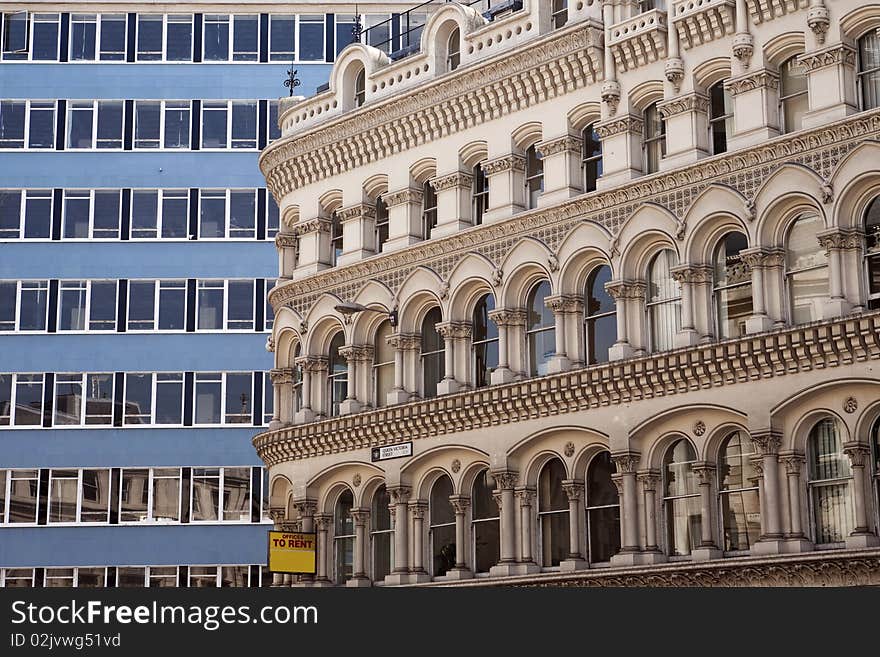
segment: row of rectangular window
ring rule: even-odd
[[[0,332],[134,332],[271,331],[275,313],[265,297],[275,284],[274,280],[255,279],[235,280],[177,279],[53,280],[0,281]]]
[[[59,150],[222,150],[261,149],[281,136],[278,120],[278,100],[154,100],[148,99],[54,100],[0,99],[0,149]]]
[[[34,239],[71,240],[85,239],[122,240],[273,239],[279,230],[279,207],[266,189],[125,189],[0,189],[0,240]]]
[[[194,588],[233,587],[252,587],[271,586],[273,577],[264,565],[172,566],[148,566],[41,568],[12,568],[0,569],[0,588],[67,587],[83,588],[126,587],[140,588],[147,587],[190,587]]]
[[[32,373],[0,374],[0,427],[48,428],[71,427],[141,427],[226,426],[233,425],[264,426],[272,419],[273,403],[273,389],[269,375],[262,372],[127,372],[93,373]]]
[[[269,520],[264,471],[260,466],[237,467],[87,468],[0,469],[0,525],[123,524],[258,523]]]
[[[0,56],[5,61],[76,62],[266,62],[276,61],[328,62],[353,40],[354,15],[314,14],[236,14],[34,13],[19,11],[0,14],[2,45]],[[362,27],[375,28],[368,33],[370,43],[385,44],[390,41],[391,14],[360,15]],[[395,35],[399,40],[399,29],[394,29]]]

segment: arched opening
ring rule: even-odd
[[[544,173],[543,154],[537,149],[536,145],[532,145],[526,151],[526,163],[525,180],[527,209],[533,209],[538,207],[538,199],[544,188]]]
[[[498,367],[499,359],[498,342],[499,338],[497,325],[489,318],[489,312],[495,308],[493,295],[487,293],[477,301],[472,317],[472,361],[474,365],[474,386],[477,388],[486,386],[490,384],[491,373]]]
[[[568,21],[568,0],[552,0],[552,8],[551,15],[552,29],[558,29],[564,26]]]
[[[460,66],[461,60],[461,38],[460,29],[457,27],[452,30],[447,42],[447,60],[446,58],[447,71],[454,71]]]
[[[439,307],[433,307],[426,315],[422,322],[421,337],[421,361],[423,377],[423,397],[428,398],[437,396],[437,385],[445,377],[445,343],[437,328],[437,324],[441,322],[441,311]]]
[[[434,187],[429,181],[425,181],[423,185],[422,218],[422,225],[423,239],[426,240],[430,239],[433,230],[437,224],[437,199]]]
[[[865,259],[868,287],[868,305],[871,310],[880,308],[880,195],[871,201],[865,213],[864,222],[864,229],[866,238],[865,251]]]
[[[543,565],[547,567],[557,566],[567,557],[569,545],[569,516],[567,496],[564,491],[565,467],[561,460],[553,458],[544,465],[538,477],[538,519],[541,538]]]
[[[581,155],[583,183],[584,192],[596,191],[597,183],[602,174],[602,149],[601,140],[595,129],[595,124],[591,123],[584,128],[581,134],[582,138],[582,151]]]
[[[666,518],[668,554],[675,556],[689,555],[701,539],[701,525],[702,521],[699,494],[693,468],[696,457],[695,449],[687,439],[679,439],[666,450],[663,462],[664,486],[664,502]]]
[[[611,477],[617,470],[608,451],[602,451],[593,458],[587,471],[586,484],[586,498],[585,503],[589,562],[594,563],[610,562],[611,557],[620,550],[620,505],[617,488]]]
[[[646,302],[650,339],[650,350],[654,352],[666,350],[673,348],[675,335],[681,328],[681,285],[672,277],[671,270],[678,262],[676,253],[671,249],[664,249],[655,255],[649,266],[647,281],[647,298]]]
[[[478,163],[473,167],[472,198],[472,213],[474,226],[483,224],[483,218],[489,207],[489,180],[483,168],[483,163]]]
[[[393,389],[395,374],[395,361],[394,348],[387,343],[393,331],[390,321],[386,320],[377,329],[374,344],[373,375],[374,393],[374,402],[377,407],[386,406],[388,393]]]
[[[655,102],[644,109],[643,147],[644,173],[649,174],[659,171],[660,163],[666,152],[666,143],[665,136],[666,128],[665,123]]]
[[[555,353],[556,349],[554,316],[550,308],[546,306],[545,301],[551,290],[549,281],[544,280],[534,285],[527,299],[527,313],[526,328],[529,372],[530,376],[542,376],[546,374],[549,361]]]
[[[837,420],[830,418],[823,418],[813,427],[808,438],[809,484],[814,541],[818,544],[842,544],[855,527],[854,506],[851,463],[849,457],[844,453]]]
[[[709,107],[709,120],[710,140],[713,154],[720,154],[727,151],[727,144],[729,136],[733,134],[734,127],[733,118],[733,97],[724,85],[724,81],[719,81],[709,89],[710,102]]]
[[[330,416],[339,416],[341,403],[346,399],[348,391],[348,371],[347,362],[340,353],[340,349],[344,346],[344,333],[340,330],[332,338],[328,351],[328,395]]]
[[[303,370],[302,363],[296,362],[301,355],[301,344],[298,342],[294,350],[293,365],[293,383],[292,387],[293,401],[293,413],[296,414],[302,409],[303,395]]]
[[[780,67],[779,106],[779,115],[782,123],[781,127],[783,133],[790,133],[801,129],[804,116],[809,108],[809,100],[807,79],[805,70],[797,61],[797,55],[785,61]]]
[[[390,509],[391,499],[384,483],[374,493],[371,506],[371,514],[372,576],[374,581],[382,581],[391,571],[393,560],[393,532]]]
[[[483,470],[475,479],[472,490],[472,518],[471,531],[473,555],[473,568],[475,573],[486,572],[500,560],[500,512],[492,493],[494,482],[490,484],[488,470]]]
[[[429,511],[430,515],[430,526],[429,530],[432,559],[432,574],[436,577],[444,575],[456,565],[456,549],[455,514],[449,498],[453,493],[453,487],[451,479],[446,475],[442,475],[434,484],[431,490]]]
[[[343,585],[353,576],[353,561],[355,545],[355,534],[354,523],[351,513],[353,505],[353,495],[349,489],[342,492],[337,500],[334,510],[334,538],[333,542],[335,570],[334,582],[338,585]]]
[[[354,92],[354,105],[357,109],[365,104],[366,92],[366,77],[365,70],[362,66],[358,72],[355,79]]]
[[[880,35],[875,31],[869,31],[858,40],[858,85],[863,111],[880,107]]]
[[[761,529],[760,506],[758,492],[758,475],[751,460],[755,455],[752,441],[741,431],[735,431],[725,438],[720,448],[717,467],[719,504],[723,537],[723,550],[728,551],[748,551],[759,538]]]
[[[816,321],[822,317],[822,307],[829,294],[828,263],[826,252],[817,239],[817,234],[824,226],[821,218],[816,212],[809,212],[798,217],[789,230],[786,242],[786,281],[790,305],[790,322],[795,325]]]
[[[586,358],[588,364],[609,362],[609,350],[617,340],[616,324],[616,306],[615,301],[605,289],[605,284],[611,280],[611,268],[605,264],[593,269],[588,278],[585,293],[585,324]]]
[[[743,259],[741,253],[748,245],[746,236],[739,232],[731,232],[722,238],[716,247],[713,259],[713,279],[714,287],[713,294],[715,310],[717,335],[722,338],[740,337],[746,334],[746,322],[753,312],[752,300],[751,271]]]

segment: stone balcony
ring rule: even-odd
[[[735,29],[735,0],[681,0],[673,4],[673,24],[677,31],[683,48],[688,49],[701,45],[734,33]]]
[[[613,25],[609,30],[610,37],[608,43],[618,68],[622,72],[637,68],[665,58],[667,53],[667,29],[666,12],[654,9]]]

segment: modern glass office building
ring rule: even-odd
[[[175,4],[173,14],[157,13],[158,6],[132,3],[13,3],[2,10],[0,66],[0,586],[256,586],[263,582],[268,520],[266,475],[250,439],[272,416],[271,355],[264,350],[274,317],[264,298],[276,275],[274,238],[279,228],[279,213],[256,164],[259,151],[278,136],[277,97],[288,94],[283,84],[292,63],[306,96],[327,79],[333,57],[352,39],[355,5],[237,2],[234,13],[216,14],[217,5]],[[363,27],[379,26],[370,34],[389,51],[401,47],[394,3],[358,4]]]

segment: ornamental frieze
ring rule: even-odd
[[[812,52],[798,56],[797,62],[808,71],[812,71],[830,66],[841,64],[848,66],[854,66],[856,61],[856,53],[855,49],[848,45],[840,43],[818,52]]]
[[[382,195],[382,198],[388,208],[407,203],[421,203],[423,199],[423,191],[415,188],[406,188]]]
[[[431,184],[436,192],[440,192],[455,188],[471,188],[473,181],[473,177],[467,173],[461,172],[453,172],[455,173],[437,177],[431,180]]]
[[[657,108],[664,119],[683,113],[695,111],[704,113],[708,111],[709,103],[709,98],[702,94],[693,93],[671,99],[657,104]]]
[[[779,85],[779,76],[777,73],[764,69],[755,72],[734,78],[724,83],[724,86],[733,96],[760,88],[778,89]]]
[[[567,135],[556,139],[546,141],[539,144],[538,148],[545,157],[554,155],[563,152],[580,153],[584,141],[579,137]]]

